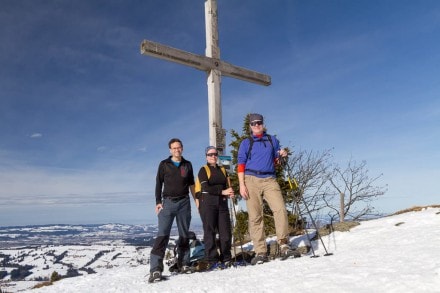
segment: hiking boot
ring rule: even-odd
[[[230,261],[226,261],[221,264],[223,269],[225,269],[229,268],[233,266],[233,263]]]
[[[252,257],[251,264],[252,265],[261,264],[265,262],[268,262],[269,260],[266,254],[257,254],[253,259]]]
[[[296,258],[301,256],[301,254],[296,250],[292,249],[286,244],[282,244],[280,247],[280,256],[282,260],[284,260],[290,257],[292,257]]]
[[[148,280],[148,283],[152,283],[161,281],[162,279],[162,273],[160,271],[156,271],[152,273],[151,272]]]
[[[189,266],[182,266],[180,270],[180,273],[185,274],[190,274],[194,272],[193,268]]]

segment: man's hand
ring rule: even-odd
[[[160,203],[156,205],[155,210],[156,214],[159,214],[160,212],[163,208],[162,204]]]
[[[240,194],[242,197],[242,198],[246,200],[249,199],[249,195],[248,190],[245,184],[244,183],[240,183]]]
[[[285,157],[287,157],[288,153],[285,149],[282,149],[278,151],[279,155],[284,158]]]
[[[275,159],[275,164],[283,166],[286,165],[286,164],[288,160],[288,153],[286,149],[282,149],[278,151],[279,157]]]

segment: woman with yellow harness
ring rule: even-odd
[[[208,146],[205,151],[207,163],[199,171],[195,187],[196,197],[199,202],[199,210],[203,225],[204,234],[205,256],[205,260],[208,264],[207,270],[229,267],[231,264],[231,225],[228,204],[228,198],[234,198],[234,192],[228,182],[229,178],[223,166],[217,165],[218,152],[215,146]],[[219,235],[219,242],[217,247],[216,236],[217,232]]]

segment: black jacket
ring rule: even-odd
[[[204,167],[201,168],[198,174],[198,178],[201,183],[201,193],[199,199],[201,204],[214,205],[218,206],[219,205],[227,205],[227,197],[222,196],[222,190],[227,189],[227,178],[218,166],[214,167],[209,165],[211,175],[209,179],[206,172]]]
[[[194,177],[193,170],[191,162],[186,160],[182,157],[179,167],[175,166],[170,157],[160,162],[156,178],[156,188],[155,190],[156,204],[162,203],[162,197],[168,197],[172,198],[181,197],[189,194],[189,187],[194,184]]]

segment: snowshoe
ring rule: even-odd
[[[261,264],[265,262],[268,262],[269,260],[267,256],[268,255],[262,254],[257,254],[253,259],[252,257],[251,264],[252,265]]]
[[[292,249],[288,246],[286,245],[282,245],[281,247],[280,258],[281,260],[285,260],[289,258],[297,258],[301,256],[301,254],[296,250]]]

